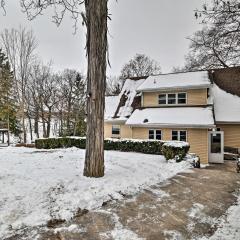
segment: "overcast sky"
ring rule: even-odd
[[[203,0],[117,0],[109,0],[109,11],[112,15],[112,21],[109,21],[109,26],[110,32],[109,36],[111,68],[108,69],[108,74],[115,75],[119,74],[122,66],[133,56],[137,53],[143,53],[158,61],[162,67],[162,73],[170,72],[173,66],[182,66],[184,63],[184,55],[188,53],[189,40],[185,39],[195,31],[200,28],[199,24],[194,18],[194,10],[202,5]],[[51,21],[50,11],[34,20],[30,22],[26,19],[26,15],[22,12],[19,4],[19,0],[7,0],[7,16],[0,15],[0,32],[5,28],[17,27],[21,25],[33,30],[38,41],[38,53],[45,62],[53,60],[55,70],[62,70],[65,68],[74,68],[80,71],[86,72],[86,67],[85,52],[84,48],[85,44],[85,33],[84,28],[80,25],[76,35],[73,35],[72,20],[68,16],[58,29]]]

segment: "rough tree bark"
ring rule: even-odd
[[[91,177],[100,177],[104,176],[104,120],[105,98],[106,76],[106,63],[107,41],[107,17],[108,13],[107,0],[86,0],[85,3],[86,12],[87,40],[88,71],[87,76],[87,128],[86,151],[85,159],[84,176]]]

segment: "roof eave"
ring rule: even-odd
[[[160,88],[146,88],[138,89],[135,91],[140,92],[150,92],[163,91],[180,90],[186,90],[191,89],[189,90],[198,89],[202,89],[209,88],[213,85],[211,84],[204,84],[206,85],[190,86],[178,86],[174,87]]]
[[[117,123],[121,124],[126,122],[128,120],[126,119],[119,119],[115,118],[117,119],[111,118],[113,119],[106,119],[105,118],[104,123],[113,123],[117,124]]]
[[[159,123],[143,124],[139,124],[141,123],[135,124],[131,124],[126,123],[127,126],[134,127],[140,127],[145,128],[143,127],[150,128],[190,128],[205,129],[214,128],[217,126],[214,124],[201,125],[189,124],[165,124]]]
[[[229,123],[229,125],[240,124],[240,121],[216,121],[216,124],[224,124],[228,125]]]

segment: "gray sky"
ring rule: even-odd
[[[170,72],[173,66],[182,66],[184,63],[184,56],[188,51],[189,41],[185,38],[201,27],[194,17],[194,10],[202,5],[203,0],[117,0],[109,0],[109,11],[112,15],[112,21],[109,22],[110,36],[109,34],[110,54],[111,68],[108,69],[108,74],[115,75],[119,74],[122,66],[133,56],[137,53],[143,53],[158,61],[162,67],[162,72]],[[86,68],[85,52],[84,48],[85,44],[85,33],[84,29],[81,25],[76,35],[73,35],[72,20],[68,16],[58,29],[55,24],[51,22],[51,18],[50,11],[34,20],[30,22],[26,19],[26,15],[22,13],[18,0],[7,0],[7,16],[0,15],[0,32],[5,28],[18,27],[20,24],[34,31],[39,44],[38,53],[45,62],[53,60],[55,70],[62,70],[65,68],[74,68],[79,70],[85,72]]]

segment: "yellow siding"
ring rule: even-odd
[[[208,162],[208,130],[206,129],[192,129],[188,130],[188,141],[190,145],[190,152],[195,153],[199,156],[200,156],[201,162],[202,163],[207,164]]]
[[[132,138],[132,132],[131,128],[123,124],[114,124],[115,125],[120,125],[120,134],[119,138]],[[113,124],[105,123],[104,126],[104,138],[105,138],[118,137],[116,136],[112,136],[112,126]]]
[[[193,90],[181,91],[162,92],[147,92],[143,93],[143,107],[155,107],[159,106],[158,101],[158,95],[161,93],[169,93],[182,92],[186,92],[187,94],[187,105],[206,105],[207,103],[207,89],[191,89]]]
[[[201,162],[206,164],[207,162],[208,164],[208,130],[206,129],[181,129],[187,131],[187,141],[189,142],[190,146],[190,152],[195,153],[200,156]],[[148,139],[148,129],[146,128],[133,128],[132,131],[132,135],[134,139]],[[171,133],[173,129],[161,129],[162,131],[162,140],[171,140]]]
[[[240,123],[239,125],[235,124],[231,124],[233,125],[217,125],[217,128],[220,128],[222,132],[223,130],[224,132],[224,146],[229,147],[231,147],[240,148]]]

